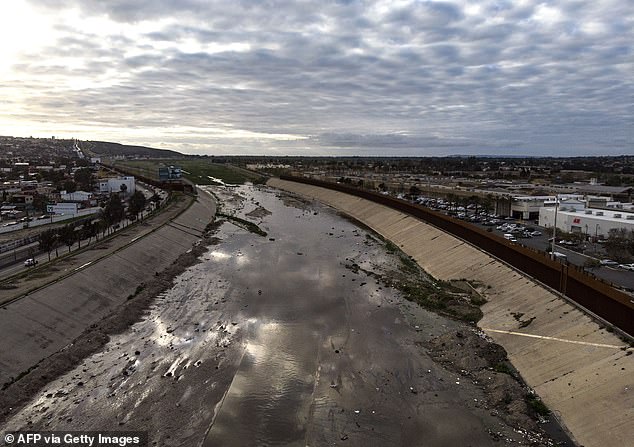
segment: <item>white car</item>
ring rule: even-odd
[[[29,267],[37,265],[38,261],[37,260],[33,258],[30,258],[24,261],[24,265],[25,267]]]
[[[617,262],[609,259],[602,259],[604,260],[600,260],[600,265],[607,266],[617,266],[618,264]]]

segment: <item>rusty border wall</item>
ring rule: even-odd
[[[630,335],[634,335],[634,298],[627,294],[616,289],[609,284],[589,274],[581,267],[553,260],[545,253],[512,243],[487,231],[446,215],[409,202],[351,186],[308,178],[281,175],[281,179],[327,188],[356,196],[387,206],[418,218],[448,233],[460,238],[489,253],[564,295],[573,301]]]

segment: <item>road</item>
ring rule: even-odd
[[[50,254],[39,250],[39,244],[35,242],[5,253],[0,255],[0,279],[6,278],[30,268],[24,266],[24,261],[29,258],[33,258],[37,260],[39,265],[54,259],[65,254],[69,253],[69,247],[66,245],[59,245],[57,249],[52,251]],[[163,202],[167,199],[167,193],[149,186],[137,183],[137,187],[145,196],[147,200],[156,193],[160,196]],[[95,242],[95,238],[86,238],[70,246],[70,252],[87,246]],[[107,235],[127,227],[132,222],[128,219],[125,219],[119,224],[108,228]],[[42,227],[40,232],[54,227],[46,225],[48,226]],[[143,218],[147,213],[144,212],[139,216]],[[59,227],[64,225],[56,225],[55,227]],[[101,239],[102,235],[98,237]]]
[[[24,260],[31,257],[37,260],[39,265],[49,261],[49,254],[45,252],[39,251],[39,243],[34,243],[16,250],[18,253],[14,259],[12,252],[5,264],[0,260],[0,264],[4,264],[0,269],[0,279],[6,278],[30,268],[24,266]],[[95,242],[95,238],[88,239],[86,238],[70,246],[70,252],[73,252],[80,248],[87,247]],[[50,254],[50,260],[53,260],[60,256],[69,253],[69,247],[66,245],[60,245],[57,250],[53,250]],[[126,219],[120,225],[120,230],[126,227],[131,223]],[[109,233],[117,231],[110,226]],[[101,234],[99,239],[102,239]]]
[[[2,270],[4,267],[13,265],[21,262],[26,259],[31,257],[38,252],[38,242],[34,242],[5,252],[0,255],[0,277],[2,277]]]
[[[617,286],[622,287],[630,291],[634,291],[634,272],[606,266],[599,266],[585,269],[596,276]],[[522,245],[542,251],[547,251],[550,247],[549,237],[547,233],[547,229],[534,224],[524,223],[509,220],[503,222],[516,222],[519,224],[531,227],[542,232],[542,235],[529,238],[518,238],[518,243]],[[606,255],[597,257],[591,255],[589,250],[585,250],[589,253],[583,254],[559,244],[556,244],[555,251],[565,254],[569,263],[579,266],[584,266],[588,260],[597,260],[604,259]],[[496,227],[486,226],[479,224],[473,224],[485,229],[491,228],[493,232],[501,237],[509,231],[496,230]],[[590,248],[593,244],[589,243]]]

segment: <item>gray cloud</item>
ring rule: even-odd
[[[634,153],[634,4],[613,0],[590,2],[566,0],[520,5],[513,1],[447,2],[413,2],[395,9],[390,2],[356,1],[234,1],[170,0],[150,1],[44,0],[31,2],[47,14],[77,7],[84,19],[103,18],[112,22],[112,28],[87,29],[60,22],[56,26],[56,39],[38,53],[26,53],[12,64],[15,78],[11,80],[11,92],[19,92],[23,101],[18,118],[39,122],[55,120],[71,128],[80,125],[98,132],[111,128],[140,129],[137,133],[118,133],[115,140],[195,151],[301,153],[426,154],[528,152],[532,154]],[[271,138],[269,134],[297,135],[297,141]],[[0,94],[9,90],[2,82]]]

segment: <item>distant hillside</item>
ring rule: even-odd
[[[111,142],[93,141],[88,141],[83,143],[88,150],[99,156],[140,156],[154,158],[172,158],[183,157],[184,155],[176,151],[159,149],[152,148],[141,146],[125,145]]]

